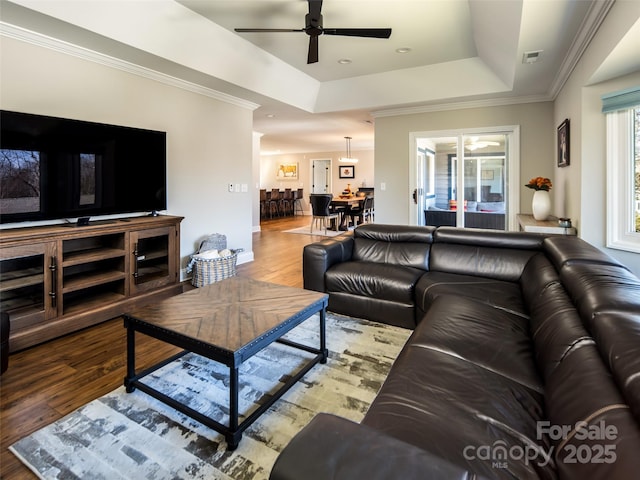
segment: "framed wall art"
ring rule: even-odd
[[[558,167],[565,167],[570,165],[570,148],[569,150],[570,142],[570,123],[569,119],[565,119],[560,125],[557,129],[557,163]]]
[[[355,166],[351,165],[349,166],[341,166],[339,172],[339,178],[343,179],[344,178],[351,179],[355,178],[354,169],[355,171]]]
[[[279,180],[298,180],[298,164],[296,163],[294,164],[279,164],[276,176]]]

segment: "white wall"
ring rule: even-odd
[[[339,195],[349,183],[354,191],[363,186],[374,187],[374,150],[368,150],[351,151],[352,157],[358,158],[358,163],[354,164],[354,179],[339,179],[339,165],[345,165],[338,162],[339,158],[345,156],[345,152],[323,152],[300,154],[289,154],[262,156],[260,163],[260,187],[269,190],[276,188],[282,189],[289,188],[295,189],[304,188],[303,208],[306,214],[311,214],[307,196],[311,193],[312,177],[312,161],[319,159],[332,159],[332,194]],[[280,164],[293,164],[298,163],[299,175],[297,180],[281,180],[276,175]]]
[[[640,71],[594,84],[590,80],[633,24],[640,18],[640,2],[623,1],[615,3],[597,33],[559,94],[554,105],[554,122],[556,126],[567,117],[571,122],[571,133],[570,144],[571,166],[559,170],[558,182],[562,185],[561,200],[566,206],[567,215],[577,220],[576,224],[580,236],[590,243],[600,248],[629,267],[636,275],[640,276],[640,254],[606,248],[606,133],[605,116],[601,111],[601,95],[640,84]]]
[[[252,240],[251,236],[253,191],[250,187],[246,193],[228,193],[228,182],[252,185],[252,110],[126,72],[94,62],[2,36],[2,57],[0,61],[0,105],[1,109],[158,130],[167,131],[168,197],[168,214],[183,216],[180,249],[183,269],[203,236],[212,233],[224,233],[231,248],[245,248],[244,260],[252,258]]]
[[[409,207],[412,191],[409,185],[409,132],[434,131],[512,125],[520,125],[520,181],[518,185],[509,187],[514,191],[520,190],[521,213],[531,213],[532,190],[522,187],[531,177],[542,176],[554,179],[554,138],[551,126],[553,119],[553,106],[551,102],[544,102],[492,107],[476,108],[376,118],[375,127],[376,221],[380,223],[401,224],[409,224]],[[381,182],[386,184],[386,190],[382,191],[380,187]]]

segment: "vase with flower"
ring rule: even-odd
[[[532,202],[532,211],[535,220],[542,221],[547,219],[551,210],[551,201],[549,192],[552,187],[552,183],[549,178],[539,177],[534,177],[525,186],[534,190],[535,190]]]

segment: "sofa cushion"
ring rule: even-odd
[[[424,320],[419,324],[396,361],[388,377],[365,417],[363,423],[477,473],[493,478],[554,478],[552,467],[544,457],[549,447],[544,438],[536,440],[536,422],[544,418],[542,386],[532,359],[532,349],[526,320],[516,315],[500,312],[487,305],[462,298],[452,302],[453,297],[441,296],[434,302]],[[479,458],[478,448],[492,448],[499,445],[507,449],[514,447],[536,449],[541,464],[506,461],[497,468],[494,461]]]
[[[508,281],[518,281],[527,262],[535,252],[520,250],[505,250],[498,248],[450,244],[434,244],[431,249],[431,254],[429,270],[479,276]]]
[[[394,479],[447,480],[483,480],[471,476],[467,469],[463,469],[412,445],[385,435],[376,430],[333,415],[320,413],[287,445],[276,461],[270,476],[270,480],[337,480],[378,479],[387,480]],[[394,459],[400,461],[388,461]]]
[[[633,314],[617,312],[603,312],[595,315],[591,320],[591,329],[599,351],[608,368],[612,373],[618,387],[623,394],[626,401],[630,406],[632,412],[640,425],[640,355],[638,351],[638,338],[640,338],[640,312]]]
[[[587,263],[592,264],[615,265],[622,266],[619,262],[589,243],[575,236],[563,235],[556,235],[545,238],[543,243],[543,247],[546,254],[551,260],[559,272],[565,264]]]
[[[604,364],[595,344],[584,343],[570,351],[549,378],[545,387],[545,397],[549,421],[540,425],[541,434],[553,427],[556,433],[550,437],[553,442],[557,467],[561,477],[566,480],[587,478],[595,480],[636,478],[640,468],[640,431],[638,424]]]
[[[573,350],[581,347],[586,344],[592,344],[593,340],[584,327],[581,320],[561,284],[553,283],[548,286],[531,306],[530,320],[532,335],[535,346],[537,364],[545,379],[549,378],[564,359]]]
[[[509,281],[518,281],[526,265],[531,257],[541,250],[544,237],[539,235],[516,232],[493,231],[473,229],[462,229],[447,227],[442,227],[437,229],[434,235],[434,243],[431,249],[429,270],[480,276]]]
[[[436,229],[432,227],[426,226],[391,225],[377,224],[363,224],[354,230],[354,237],[358,238],[388,242],[417,243],[431,244],[433,241],[433,235]]]
[[[443,295],[452,295],[456,302],[458,297],[463,296],[486,304],[498,309],[502,309],[528,319],[528,314],[523,302],[519,284],[483,277],[431,271],[422,276],[415,287],[416,306],[419,310],[415,320],[420,321],[424,314],[428,310],[435,299]]]
[[[478,202],[476,205],[476,211],[488,212],[505,213],[505,202]]]
[[[551,285],[561,283],[558,272],[552,264],[543,253],[537,253],[530,258],[525,267],[520,278],[520,285],[525,304],[530,307],[537,304],[547,288]]]
[[[330,295],[327,309],[332,312],[341,314],[370,320],[409,329],[414,329],[416,325],[415,310],[414,305],[408,303],[389,301],[383,298],[377,298],[367,297],[350,293],[336,292]]]
[[[429,227],[417,227],[368,224],[358,227],[354,232],[354,246],[352,260],[390,264],[418,268],[428,270],[430,246],[433,240],[433,229]]]
[[[353,261],[361,261],[372,262],[417,268],[424,270],[428,270],[429,258],[430,244],[419,243],[389,242],[359,238],[355,238],[354,241]]]
[[[509,250],[513,249],[522,250],[541,251],[543,242],[545,237],[539,234],[533,233],[478,230],[471,230],[462,228],[446,227],[441,227],[436,229],[433,235],[434,243],[443,243],[474,246],[481,247],[491,247]]]
[[[400,302],[410,305],[414,305],[414,289],[418,280],[425,272],[420,269],[381,263],[363,262],[354,262],[339,263],[325,273],[326,289],[327,293],[341,292],[360,295],[365,297],[380,298],[391,301]]]
[[[564,264],[560,274],[561,280],[586,324],[587,329],[591,331],[590,320],[596,313],[604,311],[618,311],[630,313],[638,313],[638,305],[640,305],[640,280],[625,268],[621,266],[601,264],[579,263]]]
[[[584,327],[581,320],[559,278],[558,272],[544,254],[540,253],[532,257],[525,268],[521,277],[520,282],[523,298],[530,315],[530,327],[535,346],[537,364],[545,379],[549,377],[565,356],[574,348],[578,348],[585,343],[593,343],[593,340]]]
[[[420,324],[416,329],[408,344],[448,354],[515,381],[540,394],[544,393],[543,384],[534,361],[534,346],[530,335],[528,319],[522,316],[468,297],[441,296],[434,301]]]

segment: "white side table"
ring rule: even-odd
[[[518,223],[521,231],[540,233],[568,235],[577,235],[577,230],[573,227],[560,227],[558,224],[558,218],[551,216],[546,220],[542,221],[535,220],[531,214],[518,214],[517,217]]]

